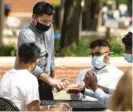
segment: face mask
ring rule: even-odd
[[[47,26],[42,24],[38,22],[37,23],[36,27],[39,31],[43,32],[48,31],[51,26],[52,25]]]
[[[133,59],[133,58],[132,54],[128,54],[124,53],[124,58],[127,62],[132,63]]]
[[[106,66],[106,63],[104,63],[104,58],[105,54],[104,56],[96,56],[92,57],[92,58],[91,62],[94,67],[98,69],[101,69]]]

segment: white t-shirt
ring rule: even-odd
[[[15,104],[20,110],[25,111],[26,109],[26,105],[32,102],[32,101],[39,100],[39,98],[38,83],[36,77],[29,72],[25,69],[21,70],[17,70],[14,69],[10,70],[5,74],[0,82],[0,96],[8,99],[15,103]]]

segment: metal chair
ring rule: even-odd
[[[0,97],[0,111],[19,111],[18,107],[11,101],[7,99]]]

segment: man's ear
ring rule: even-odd
[[[38,59],[36,60],[37,66],[40,62],[40,59]]]
[[[108,53],[106,56],[105,54],[104,61],[105,63],[109,63],[110,57]]]
[[[32,22],[35,24],[37,24],[37,20],[35,15],[32,15]]]

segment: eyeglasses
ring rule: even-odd
[[[103,53],[99,52],[95,52],[97,53],[93,53],[89,54],[93,57],[96,56],[101,56],[107,53],[107,54],[114,53],[112,52],[105,52]]]

